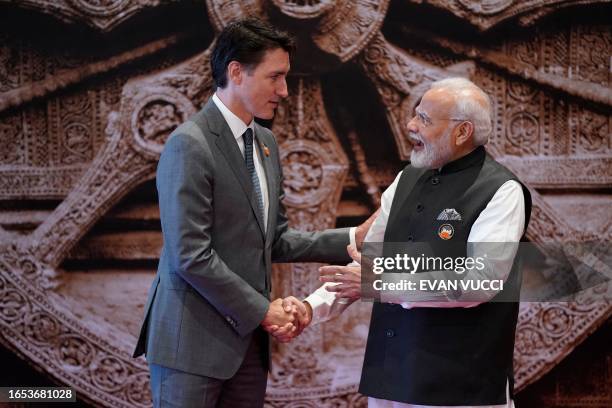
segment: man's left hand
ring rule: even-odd
[[[324,266],[319,268],[320,276],[319,280],[323,282],[333,282],[338,284],[326,286],[326,290],[332,292],[336,292],[336,298],[347,298],[351,300],[355,300],[361,298],[361,253],[355,248],[349,245],[347,248],[349,254],[355,262],[347,266]]]

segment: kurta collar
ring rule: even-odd
[[[486,152],[484,146],[479,146],[471,152],[466,155],[455,160],[445,165],[440,169],[436,170],[437,173],[449,173],[456,172],[480,163],[485,160]]]

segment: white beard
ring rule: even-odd
[[[450,128],[445,131],[445,134],[440,137],[436,143],[425,143],[421,136],[413,133],[413,136],[418,139],[423,143],[423,149],[420,151],[412,150],[410,157],[411,165],[416,168],[425,168],[429,169],[442,167],[452,155],[451,149],[448,142],[451,134]]]

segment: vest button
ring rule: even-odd
[[[416,210],[417,212],[421,212],[424,208],[424,206],[423,205],[419,203],[418,205],[417,203]]]
[[[387,329],[385,333],[386,335],[386,337],[390,338],[394,337],[395,333],[393,329]]]
[[[433,177],[431,181],[433,185],[438,185],[440,183],[440,179],[437,177]]]

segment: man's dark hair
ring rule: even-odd
[[[212,74],[216,87],[223,88],[227,85],[227,66],[232,61],[236,61],[251,69],[261,62],[266,51],[278,48],[282,48],[291,55],[295,49],[295,39],[287,33],[279,30],[267,23],[255,18],[246,18],[229,24],[222,30],[218,37],[210,59]]]

